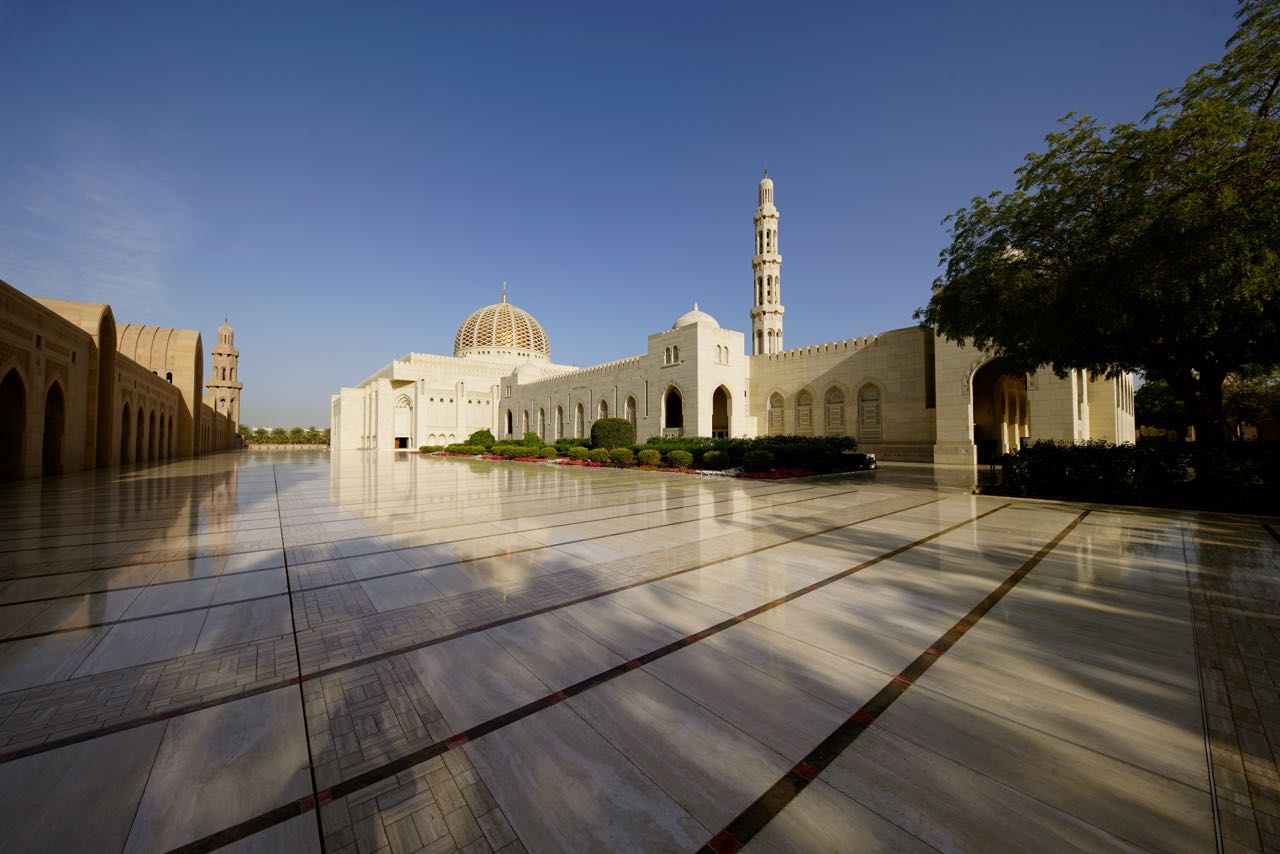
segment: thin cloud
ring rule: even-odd
[[[5,194],[9,201],[0,203],[0,276],[26,292],[121,304],[135,309],[166,306],[169,294],[165,271],[168,260],[186,245],[190,232],[189,209],[173,183],[97,151],[66,146],[46,164],[27,164]]]

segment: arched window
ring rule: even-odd
[[[609,418],[609,409],[607,401],[603,398],[598,402],[597,413],[597,419]]]
[[[663,418],[663,430],[676,431],[675,435],[680,435],[683,429],[682,395],[676,387],[672,386],[664,393],[663,404],[664,413]]]
[[[221,379],[226,382],[227,379],[227,368],[223,367],[221,370]]]
[[[766,337],[767,348],[766,352],[771,353],[775,353],[776,351],[774,341],[774,330],[767,330]]]
[[[575,408],[575,437],[580,438],[585,437],[585,416],[583,403],[579,402]]]
[[[547,425],[546,420],[546,412],[544,408],[539,408],[538,436],[544,441],[546,440]]]
[[[529,426],[530,420],[528,410],[524,410],[522,414],[522,434],[530,432]]]
[[[512,411],[508,409],[505,413],[505,431],[507,436],[511,437],[513,433],[513,416]]]
[[[764,353],[764,335],[763,331],[757,331],[756,335],[755,354],[758,355]]]
[[[637,409],[635,397],[628,396],[625,402],[624,409],[624,417],[631,424],[634,431],[637,426]]]
[[[801,391],[796,397],[796,430],[798,434],[805,435],[812,434],[813,430],[812,415],[812,395],[807,391]]]
[[[758,276],[756,280],[756,304],[763,304],[763,277]]]
[[[664,365],[670,365],[672,362],[672,351],[671,347],[666,347],[664,353]]]
[[[859,390],[858,397],[858,441],[879,441],[882,436],[881,393],[879,388],[873,384],[868,383]]]
[[[563,406],[557,405],[555,412],[554,439],[557,440],[564,438],[564,413]]]
[[[784,433],[784,398],[780,393],[775,393],[770,396],[768,403],[768,411],[767,432],[771,435],[780,435]]]
[[[673,363],[678,363],[680,360],[680,354],[678,346],[673,346],[672,351]]]
[[[825,432],[829,435],[841,435],[845,433],[845,417],[844,410],[845,398],[843,393],[839,388],[833,387],[825,394]]]

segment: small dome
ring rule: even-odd
[[[767,172],[759,183],[759,187],[762,189],[772,189],[774,185],[772,180],[768,177]]]
[[[502,302],[479,309],[466,318],[459,328],[455,337],[455,356],[518,356],[526,360],[550,360],[549,341],[541,324],[529,313],[507,302],[504,291]]]
[[[692,310],[681,315],[672,325],[672,329],[678,329],[685,326],[696,324],[706,324],[713,328],[719,328],[719,325],[715,318],[699,309],[697,303],[695,302]]]

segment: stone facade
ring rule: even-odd
[[[0,281],[0,481],[105,467],[158,461],[239,446],[239,439],[230,420],[199,402],[203,368],[203,351],[199,332],[133,324],[117,325],[110,305],[30,297]]]
[[[1135,438],[1131,374],[1112,380],[1075,373],[1061,379],[1046,369],[1025,376],[989,354],[942,339],[926,328],[912,327],[820,345],[783,350],[783,313],[780,288],[779,212],[774,203],[774,184],[767,174],[759,185],[755,216],[750,337],[724,327],[695,305],[664,331],[650,334],[644,354],[583,369],[553,364],[544,330],[528,313],[503,301],[476,311],[459,328],[453,357],[411,353],[331,398],[333,446],[338,449],[408,448],[457,442],[483,427],[505,440],[533,431],[545,440],[589,436],[592,423],[600,417],[623,417],[634,423],[639,442],[653,435],[754,436],[766,434],[849,435],[880,458],[972,465],[1018,447],[1023,440],[1132,442]]]

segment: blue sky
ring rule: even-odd
[[[1234,25],[1230,0],[1075,0],[1071,2],[761,3],[233,2],[0,2],[0,278],[30,294],[111,302],[119,319],[201,329],[209,347],[224,313],[236,329],[244,383],[243,420],[252,425],[327,424],[329,395],[408,351],[450,353],[455,329],[471,310],[497,300],[504,279],[512,300],[544,323],[557,362],[584,365],[643,352],[646,334],[666,327],[695,300],[730,328],[749,331],[754,190],[765,162],[777,184],[788,346],[818,343],[910,325],[912,311],[926,301],[947,234],[939,221],[971,197],[1011,186],[1015,168],[1069,110],[1113,122],[1140,118],[1159,91],[1220,56]]]

